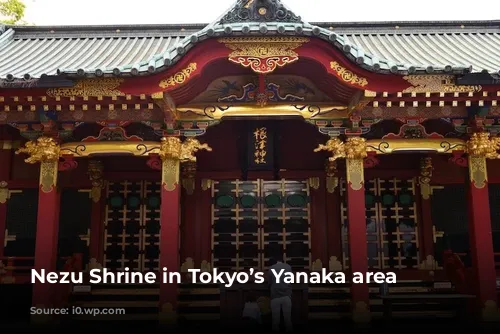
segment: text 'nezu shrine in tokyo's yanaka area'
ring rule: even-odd
[[[92,268],[159,272],[164,267],[184,274],[189,269],[229,271],[267,270],[270,257],[283,260],[298,272],[375,272],[395,272],[398,283],[388,285],[388,294],[424,297],[441,291],[450,296],[472,296],[467,309],[480,320],[499,319],[497,280],[500,263],[500,21],[465,22],[308,23],[278,0],[240,0],[210,24],[52,27],[0,26],[0,279],[3,289],[28,306],[49,307],[68,305],[132,307],[126,316],[152,320],[230,321],[240,315],[245,287],[237,284],[229,288],[216,284],[95,285],[85,293],[68,284],[31,284],[31,270],[86,272]],[[344,284],[294,284],[294,323],[343,318],[361,322],[373,321],[385,314],[379,283],[352,284],[348,281]],[[440,298],[438,303],[393,304],[391,311],[393,317],[449,317],[460,300]],[[266,307],[266,284],[251,287],[262,292],[259,302]]]

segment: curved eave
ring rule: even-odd
[[[210,25],[201,30],[186,37],[172,47],[166,50],[163,54],[159,54],[137,64],[133,64],[112,68],[96,68],[92,69],[80,68],[74,69],[62,68],[57,70],[58,76],[79,78],[90,77],[127,77],[152,75],[166,70],[179,62],[187,52],[201,42],[211,38],[233,36],[273,36],[277,35],[294,36],[309,36],[318,38],[326,41],[343,52],[346,56],[358,66],[374,73],[403,75],[414,74],[454,74],[458,75],[471,73],[472,65],[459,66],[455,65],[438,66],[431,64],[403,64],[380,58],[374,55],[367,53],[358,46],[351,43],[338,34],[331,30],[306,23],[274,23],[250,23],[216,24]],[[35,79],[27,72],[23,77],[17,77],[7,74],[6,81],[28,80]],[[0,36],[0,46],[3,38],[8,38],[9,30]]]

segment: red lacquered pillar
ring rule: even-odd
[[[167,268],[167,272],[180,272],[179,262],[180,220],[180,197],[181,191],[179,182],[180,176],[180,162],[197,162],[194,153],[201,149],[212,150],[205,144],[200,144],[195,138],[190,138],[183,142],[177,137],[167,137],[162,139],[159,155],[162,161],[162,173],[160,229],[160,322],[167,324],[176,322],[177,318],[176,312],[178,289],[178,284],[175,282],[169,283],[167,282],[163,283],[163,268]]]
[[[169,157],[163,159],[162,170],[161,205],[160,224],[160,273],[163,277],[163,269],[166,268],[168,272],[179,272],[179,237],[180,209],[180,196],[179,173],[180,163],[178,159]],[[160,281],[160,305],[162,318],[162,322],[176,322],[176,309],[178,289],[176,282],[169,283]]]
[[[354,152],[346,156],[347,198],[347,208],[348,226],[349,260],[350,268],[352,273],[358,272],[364,275],[368,270],[366,227],[365,191],[364,184],[364,157],[366,157],[365,139],[357,137],[352,137],[347,140],[346,144],[346,151]],[[356,322],[368,322],[372,319],[369,309],[369,289],[368,284],[351,284],[351,296],[353,320]]]
[[[472,262],[476,281],[474,285],[476,288],[476,293],[481,313],[482,319],[488,321],[500,321],[500,312],[497,305],[498,300],[496,288],[496,275],[489,203],[488,183],[488,179],[485,154],[473,154],[481,152],[470,149],[468,161],[470,182],[469,189],[469,227],[470,243]],[[488,139],[488,134],[480,133],[475,133],[472,137],[469,143],[469,148],[477,142],[481,142]]]
[[[38,206],[36,235],[35,248],[35,258],[34,269],[40,273],[43,269],[46,272],[56,272],[59,219],[59,209],[60,195],[57,189],[59,146],[54,139],[47,137],[40,137],[34,142],[28,142],[25,147],[20,149],[15,153],[26,153],[31,156],[25,160],[28,164],[40,163]],[[43,283],[36,281],[33,286],[32,306],[43,308],[53,307],[54,290],[58,285]]]
[[[0,257],[3,257],[4,253],[4,248],[6,232],[7,206],[7,202],[9,198],[8,180],[10,180],[10,176],[12,157],[12,152],[11,150],[12,142],[8,141],[0,141],[0,208]]]
[[[196,227],[195,221],[196,209],[196,193],[200,191],[199,187],[196,183],[195,175],[196,175],[196,163],[184,163],[182,166],[182,182],[183,190],[181,194],[182,199],[181,206],[181,236],[180,249],[181,271],[185,273],[189,269],[193,269],[200,264],[198,263],[196,257],[196,244],[197,244],[195,231]]]

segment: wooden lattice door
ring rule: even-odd
[[[365,187],[366,227],[367,231],[368,261],[369,268],[376,269],[410,269],[418,267],[419,262],[416,195],[416,179],[398,179],[374,179],[366,180]],[[341,185],[342,204],[343,256],[344,267],[349,268],[347,205],[346,198],[345,180],[342,180]]]
[[[246,270],[250,268],[265,269],[270,257],[286,260],[292,267],[303,270],[310,268],[310,218],[309,189],[306,181],[293,181],[289,180],[269,181],[258,180],[254,181],[245,181],[236,180],[214,182],[212,189],[213,202],[212,209],[212,262],[218,269],[231,271]]]
[[[107,187],[107,200],[105,222],[105,234],[104,261],[107,269],[121,270],[126,267],[136,271],[157,271],[159,267],[160,209],[160,182],[130,182],[110,183]]]

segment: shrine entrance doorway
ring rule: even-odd
[[[310,199],[308,181],[282,180],[275,181],[259,180],[251,181],[231,180],[214,182],[212,188],[212,264],[221,270],[232,271],[247,270],[251,268],[262,270],[267,268],[269,258],[273,257],[284,260],[297,270],[306,270],[310,268]]]
[[[161,182],[150,182],[146,181],[136,182],[123,181],[115,183],[109,183],[106,190],[107,200],[105,211],[104,232],[104,267],[113,270],[123,270],[126,266],[132,271],[158,271],[159,267],[160,216],[161,190]]]

